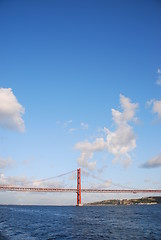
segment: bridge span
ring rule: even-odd
[[[5,186],[0,186],[0,191],[12,191],[29,192],[70,192],[77,193],[78,190],[75,188],[41,188],[27,187],[23,187]],[[136,194],[137,193],[161,193],[161,190],[150,189],[144,190],[146,189],[137,189],[135,190],[131,189],[125,190],[127,189],[119,189],[121,190],[115,189],[81,189],[81,192],[86,193],[132,193]]]
[[[26,187],[8,186],[9,185],[5,186],[0,185],[0,191],[10,191],[29,192],[70,192],[77,193],[77,206],[80,206],[81,204],[81,193],[121,193],[134,193],[132,194],[141,193],[161,193],[161,190],[151,189],[96,189],[88,188],[90,189],[85,188],[81,188],[81,168],[77,169],[77,188],[50,188]]]

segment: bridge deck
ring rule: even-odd
[[[0,191],[12,191],[29,192],[72,192],[77,193],[77,189],[73,188],[42,188],[24,187],[6,186],[0,186]],[[88,193],[161,193],[161,190],[153,189],[119,189],[121,190],[113,189],[81,189],[81,192]]]

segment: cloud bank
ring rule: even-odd
[[[143,168],[156,168],[161,167],[161,155],[154,157],[143,164],[140,166]]]
[[[152,112],[157,114],[160,121],[161,119],[161,100],[157,100],[153,99],[147,102],[148,107],[149,106],[152,106]]]
[[[3,128],[10,129],[12,129],[22,132],[25,130],[24,120],[23,122],[22,115],[23,115],[25,111],[23,107],[18,101],[13,93],[11,88],[0,88],[0,126]]]
[[[27,187],[42,187],[51,188],[53,187],[58,188],[62,188],[64,186],[64,182],[59,180],[45,181],[29,179],[28,177],[24,176],[16,176],[4,177],[6,176],[2,173],[0,173],[0,181],[2,185],[20,186]]]
[[[1,156],[0,158],[0,169],[4,169],[10,167],[12,167],[15,163],[11,158],[5,159],[4,160]]]
[[[104,128],[104,132],[106,136],[105,138],[101,137],[102,138],[96,138],[96,140],[92,143],[88,141],[82,142],[80,142],[75,145],[75,149],[80,151],[81,153],[79,158],[78,159],[78,164],[83,167],[88,168],[86,169],[93,170],[96,166],[96,162],[94,161],[90,161],[88,160],[92,160],[94,152],[98,152],[103,151],[105,150],[114,155],[114,159],[113,162],[120,161],[120,163],[124,165],[124,166],[128,166],[131,162],[131,158],[129,152],[131,152],[136,146],[136,137],[132,126],[128,123],[130,122],[134,122],[138,119],[135,116],[138,105],[137,103],[131,103],[130,99],[120,94],[120,103],[122,110],[122,112],[118,111],[119,110],[112,109],[112,118],[114,122],[116,129],[115,131],[111,131],[107,128]]]

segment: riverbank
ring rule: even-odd
[[[161,204],[161,197],[156,196],[156,197],[139,198],[137,199],[124,199],[120,200],[120,199],[107,200],[101,201],[90,203],[85,204],[82,206],[99,206],[116,205],[148,205]]]

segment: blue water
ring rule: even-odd
[[[42,206],[0,206],[0,235],[1,233],[0,239],[23,240],[41,240],[64,239],[74,240],[81,239],[85,240],[88,239],[112,239],[112,240],[116,239],[129,240],[146,239],[153,240],[151,239],[161,240],[161,205],[142,205],[136,206],[117,206],[95,207],[64,207]]]

